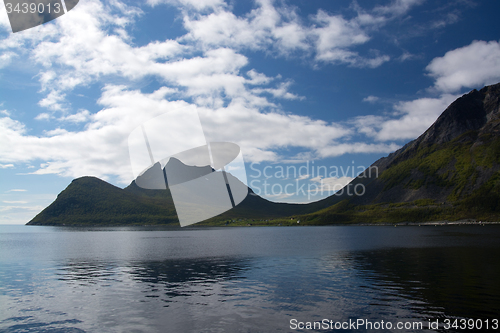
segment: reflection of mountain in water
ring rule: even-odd
[[[495,260],[490,259],[500,257],[500,248],[451,248],[404,248],[357,252],[351,257],[361,277],[368,282],[368,288],[376,289],[376,293],[382,293],[387,295],[387,299],[380,299],[381,306],[394,295],[402,295],[407,298],[412,310],[432,318],[436,318],[436,313],[444,313],[445,317],[454,316],[468,318],[496,318],[500,312],[500,286],[497,281],[500,274],[500,268]]]
[[[112,262],[84,261],[78,262],[70,262],[61,267],[58,274],[60,280],[81,285],[94,285],[98,284],[104,287],[109,287],[116,283],[120,285],[125,281],[138,282],[141,290],[145,287],[150,290],[143,290],[148,298],[148,292],[154,292],[155,297],[163,297],[165,301],[172,301],[171,298],[182,296],[190,296],[196,294],[206,294],[213,290],[206,285],[213,285],[223,281],[227,281],[240,278],[243,272],[250,268],[246,260],[242,259],[213,258],[207,259],[195,258],[197,259],[181,259],[158,261],[136,261],[123,264]],[[202,286],[201,291],[195,286]]]
[[[226,280],[230,280],[240,277],[240,273],[250,267],[244,260],[238,259],[203,259],[197,258],[195,259],[169,260],[161,261],[152,261],[137,263],[133,263],[130,267],[129,272],[133,279],[149,283],[158,283],[167,285],[171,284],[188,283],[193,282],[214,283]]]

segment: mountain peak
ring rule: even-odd
[[[421,145],[427,143],[436,144],[441,144],[452,140],[468,131],[474,130],[478,130],[484,126],[489,122],[499,119],[499,111],[500,83],[493,85],[484,87],[479,91],[473,90],[454,101],[438,118],[432,126],[427,130],[417,139]]]
[[[422,135],[395,152],[377,161],[364,173],[351,182],[350,186],[362,186],[365,190],[362,196],[349,197],[341,194],[334,200],[329,198],[326,203],[330,206],[344,200],[358,211],[368,212],[361,214],[351,211],[349,219],[363,216],[368,223],[377,214],[391,221],[395,219],[406,220],[451,219],[484,217],[488,219],[498,215],[500,206],[500,83],[477,90],[473,90],[454,101]],[[373,172],[372,168],[376,168],[377,172]],[[383,214],[380,207],[384,207]]]

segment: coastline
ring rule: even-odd
[[[203,222],[182,228],[180,225],[166,224],[112,224],[108,225],[96,224],[65,224],[59,225],[39,224],[35,225],[23,224],[26,226],[43,226],[58,227],[81,228],[96,228],[101,227],[105,228],[110,227],[149,227],[153,228],[158,227],[162,228],[185,229],[219,227],[297,227],[310,226],[314,227],[319,226],[392,226],[450,226],[473,225],[477,226],[492,225],[500,225],[500,222],[492,221],[461,220],[457,221],[449,221],[444,220],[440,221],[412,222],[402,222],[392,223],[388,222],[372,223],[337,223],[325,224],[291,223],[277,223],[274,221],[270,221],[267,223],[231,223],[227,224],[209,223],[203,223]]]

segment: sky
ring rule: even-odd
[[[95,176],[122,188],[134,180],[127,143],[129,134],[142,123],[173,110],[195,110],[199,116],[207,142],[225,141],[239,144],[245,162],[247,183],[256,193],[273,201],[305,203],[315,201],[332,194],[379,158],[386,156],[422,134],[455,99],[465,93],[500,81],[500,1],[390,0],[386,1],[300,0],[293,1],[153,0],[81,0],[74,9],[53,21],[21,32],[12,33],[4,5],[0,5],[0,224],[24,224],[46,207],[77,177]],[[179,140],[191,136],[186,130]]]

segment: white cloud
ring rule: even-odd
[[[398,119],[386,121],[381,127],[381,129],[375,138],[379,140],[412,139],[417,137],[424,132],[427,128],[431,126],[438,117],[459,95],[444,94],[438,98],[423,98],[407,102],[401,102],[394,107],[404,113],[404,116]]]
[[[378,6],[374,8],[374,12],[384,15],[397,16],[402,15],[408,12],[412,7],[420,4],[426,0],[394,0],[390,5],[382,6]]]
[[[257,89],[252,93],[245,89],[244,84],[260,85],[269,83],[272,79],[251,70],[247,72],[250,80],[243,78],[238,71],[248,64],[248,59],[237,52],[238,48],[260,49],[265,51],[275,48],[278,54],[287,55],[292,51],[316,52],[316,61],[342,63],[360,67],[376,67],[389,60],[389,56],[376,54],[371,57],[364,57],[349,48],[365,43],[370,39],[363,27],[369,20],[371,25],[382,24],[386,19],[362,19],[367,13],[359,13],[357,17],[347,19],[339,15],[332,16],[321,10],[315,15],[309,25],[302,23],[293,7],[282,6],[267,0],[257,1],[256,8],[242,18],[234,15],[222,1],[149,1],[150,5],[168,3],[197,10],[212,8],[214,12],[184,12],[184,24],[189,33],[177,40],[156,41],[141,47],[134,47],[125,30],[141,12],[138,8],[117,2],[103,3],[97,0],[89,0],[80,4],[71,13],[60,18],[53,23],[37,27],[36,34],[12,34],[1,44],[11,48],[24,46],[28,41],[34,45],[33,59],[46,68],[38,75],[45,97],[38,104],[52,111],[66,112],[72,107],[66,100],[66,92],[82,85],[87,85],[106,76],[117,76],[135,80],[153,75],[161,79],[167,84],[185,89],[177,91],[181,97],[193,98],[199,105],[218,107],[225,103],[219,96],[225,95],[226,100],[242,97],[254,105],[270,106],[274,104],[257,95],[263,92],[271,93],[275,98],[298,99],[302,97],[286,90],[290,85],[286,82],[278,83],[278,88]],[[202,44],[205,51],[202,56],[188,58],[193,45]],[[46,120],[52,117],[49,113],[40,115],[36,118]]]
[[[355,178],[345,176],[341,177],[328,177],[324,178],[320,176],[310,179],[317,184],[317,188],[310,189],[309,191],[319,192],[322,193],[331,194],[340,190],[345,186],[351,182]]]
[[[0,54],[0,69],[7,66],[11,63],[12,58],[16,57],[17,55],[16,53],[12,52],[7,52]]]
[[[65,98],[65,94],[64,94],[59,91],[52,90],[47,96],[38,103],[41,106],[53,111],[61,111],[65,109],[61,102],[63,102]],[[40,114],[38,120],[42,120],[49,119],[45,116],[41,116]]]
[[[408,101],[404,101],[394,104],[395,113],[391,116],[375,116],[371,115],[358,117],[352,121],[358,132],[379,141],[406,140],[416,138],[432,125],[442,112],[455,100],[460,96],[459,91],[464,88],[480,88],[484,85],[500,82],[500,43],[493,41],[488,42],[482,41],[474,41],[470,45],[449,51],[442,57],[434,58],[426,68],[429,73],[435,80],[433,87],[429,90],[440,95],[436,97],[426,97]],[[370,96],[362,100],[369,102],[373,100]]]
[[[256,85],[268,84],[269,83],[274,79],[267,76],[252,69],[253,70],[248,71],[247,74],[250,78],[251,79],[246,81],[247,84]]]
[[[4,200],[3,203],[12,204],[25,204],[29,202],[25,201],[10,201]]]
[[[334,144],[324,147],[318,149],[319,156],[323,158],[340,156],[344,154],[351,153],[390,153],[400,148],[400,146],[394,143],[388,144],[373,144],[361,142],[355,142],[353,143],[344,143]]]
[[[302,180],[309,179],[310,177],[310,175],[308,174],[304,174],[306,175],[301,175],[297,178],[295,179],[299,181]]]
[[[316,59],[321,61],[345,63],[353,65],[360,65],[362,61],[358,53],[347,50],[352,46],[366,43],[370,38],[362,29],[356,20],[349,21],[340,16],[331,16],[320,10],[314,18],[319,27],[312,29],[311,33],[317,37],[316,46]]]
[[[56,129],[48,131],[44,131],[44,133],[45,135],[50,137],[55,136],[60,136],[68,134],[69,132],[65,129],[60,128],[56,128]]]
[[[7,192],[25,192],[28,190],[24,189],[12,189]]]
[[[207,15],[191,14],[185,13],[184,18],[184,26],[189,32],[184,38],[198,43],[205,48],[229,47],[235,49],[263,50],[267,52],[271,50],[278,55],[287,57],[297,52],[302,55],[315,54],[314,59],[319,62],[346,64],[358,67],[377,67],[390,59],[387,55],[364,56],[350,49],[356,46],[367,43],[370,39],[367,31],[386,22],[389,18],[379,15],[375,16],[360,12],[356,17],[348,19],[340,15],[331,15],[320,9],[309,24],[305,24],[300,20],[293,7],[275,7],[273,2],[268,0],[256,1],[257,7],[245,16],[239,17],[227,10],[219,9]]]
[[[19,210],[17,211],[23,212],[27,210],[32,211],[40,211],[44,209],[46,207],[39,205],[35,206],[0,206],[0,212],[5,212],[15,210]],[[28,219],[26,220],[24,220],[23,223],[25,223],[30,220]],[[26,203],[24,202],[18,202],[21,203]]]
[[[418,55],[412,54],[406,51],[401,55],[401,56],[397,58],[398,61],[402,62],[413,59],[420,57]]]
[[[459,19],[459,16],[455,13],[447,13],[443,18],[431,23],[430,26],[432,29],[441,28],[442,28],[450,24],[456,23]]]
[[[0,9],[0,27],[4,30],[10,32],[12,31],[10,25],[10,23],[8,17],[6,9],[5,11],[5,6],[1,6]]]
[[[40,74],[40,81],[44,90],[49,90],[49,95],[40,102],[41,106],[54,110],[61,110],[65,108],[60,103],[65,97],[63,92],[91,82],[98,79],[104,75],[117,75],[131,79],[135,79],[143,77],[157,71],[154,67],[162,67],[156,60],[163,60],[170,59],[181,52],[184,47],[172,40],[161,42],[155,41],[141,47],[132,47],[129,38],[124,29],[141,12],[137,9],[113,1],[109,7],[96,0],[90,0],[81,3],[68,15],[63,16],[56,21],[58,28],[57,33],[48,41],[37,43],[33,51],[33,58],[47,69]]]
[[[457,95],[445,94],[437,98],[422,98],[411,101],[401,102],[394,105],[400,116],[399,118],[391,118],[380,116],[365,116],[356,118],[354,122],[359,132],[380,141],[401,140],[414,139],[424,132],[437,118],[447,107],[452,102],[460,96]]]
[[[379,100],[379,97],[371,95],[369,96],[365,98],[364,97],[362,101],[365,102],[373,103]]]
[[[87,110],[81,110],[75,114],[70,115],[61,117],[57,120],[64,121],[65,121],[73,123],[80,123],[88,121],[88,120],[90,117],[90,112]]]
[[[48,113],[41,113],[37,115],[34,119],[37,120],[44,120],[46,121],[51,119],[51,115]]]
[[[226,107],[215,109],[197,107],[182,101],[168,101],[163,98],[170,90],[162,88],[150,94],[145,94],[135,90],[128,90],[121,86],[106,86],[99,101],[103,108],[99,113],[89,115],[89,121],[83,130],[72,132],[62,128],[46,131],[43,137],[28,135],[24,126],[20,123],[8,117],[0,118],[0,141],[7,143],[0,148],[1,160],[14,162],[45,161],[32,173],[37,174],[48,174],[52,173],[74,177],[92,175],[104,178],[117,175],[122,183],[128,183],[132,178],[128,154],[127,139],[130,132],[138,125],[151,118],[174,109],[187,108],[197,108],[208,141],[230,141],[239,144],[247,161],[279,161],[282,157],[273,150],[283,147],[303,147],[323,157],[340,155],[351,152],[391,151],[398,147],[394,145],[335,144],[335,140],[341,139],[350,134],[350,130],[340,125],[306,117],[275,112],[261,113],[259,109],[250,106],[242,100],[236,100]]]
[[[8,164],[0,164],[0,169],[14,168],[14,164],[10,164],[12,163]]]
[[[500,79],[500,44],[496,41],[474,41],[470,45],[447,52],[443,57],[435,58],[431,62],[426,68],[431,76],[435,79],[434,87],[438,90],[444,92],[455,92],[465,87],[470,88],[497,83]]]
[[[164,3],[181,6],[190,8],[191,9],[200,10],[213,9],[219,7],[224,7],[225,5],[224,0],[147,0],[147,3],[152,6],[155,6]]]
[[[295,100],[299,99],[302,100],[306,98],[289,92],[288,89],[290,87],[292,83],[291,81],[286,81],[288,82],[284,82],[280,83],[278,88],[256,88],[251,91],[257,94],[265,93],[269,93],[270,94],[276,98],[281,98],[289,100]]]

